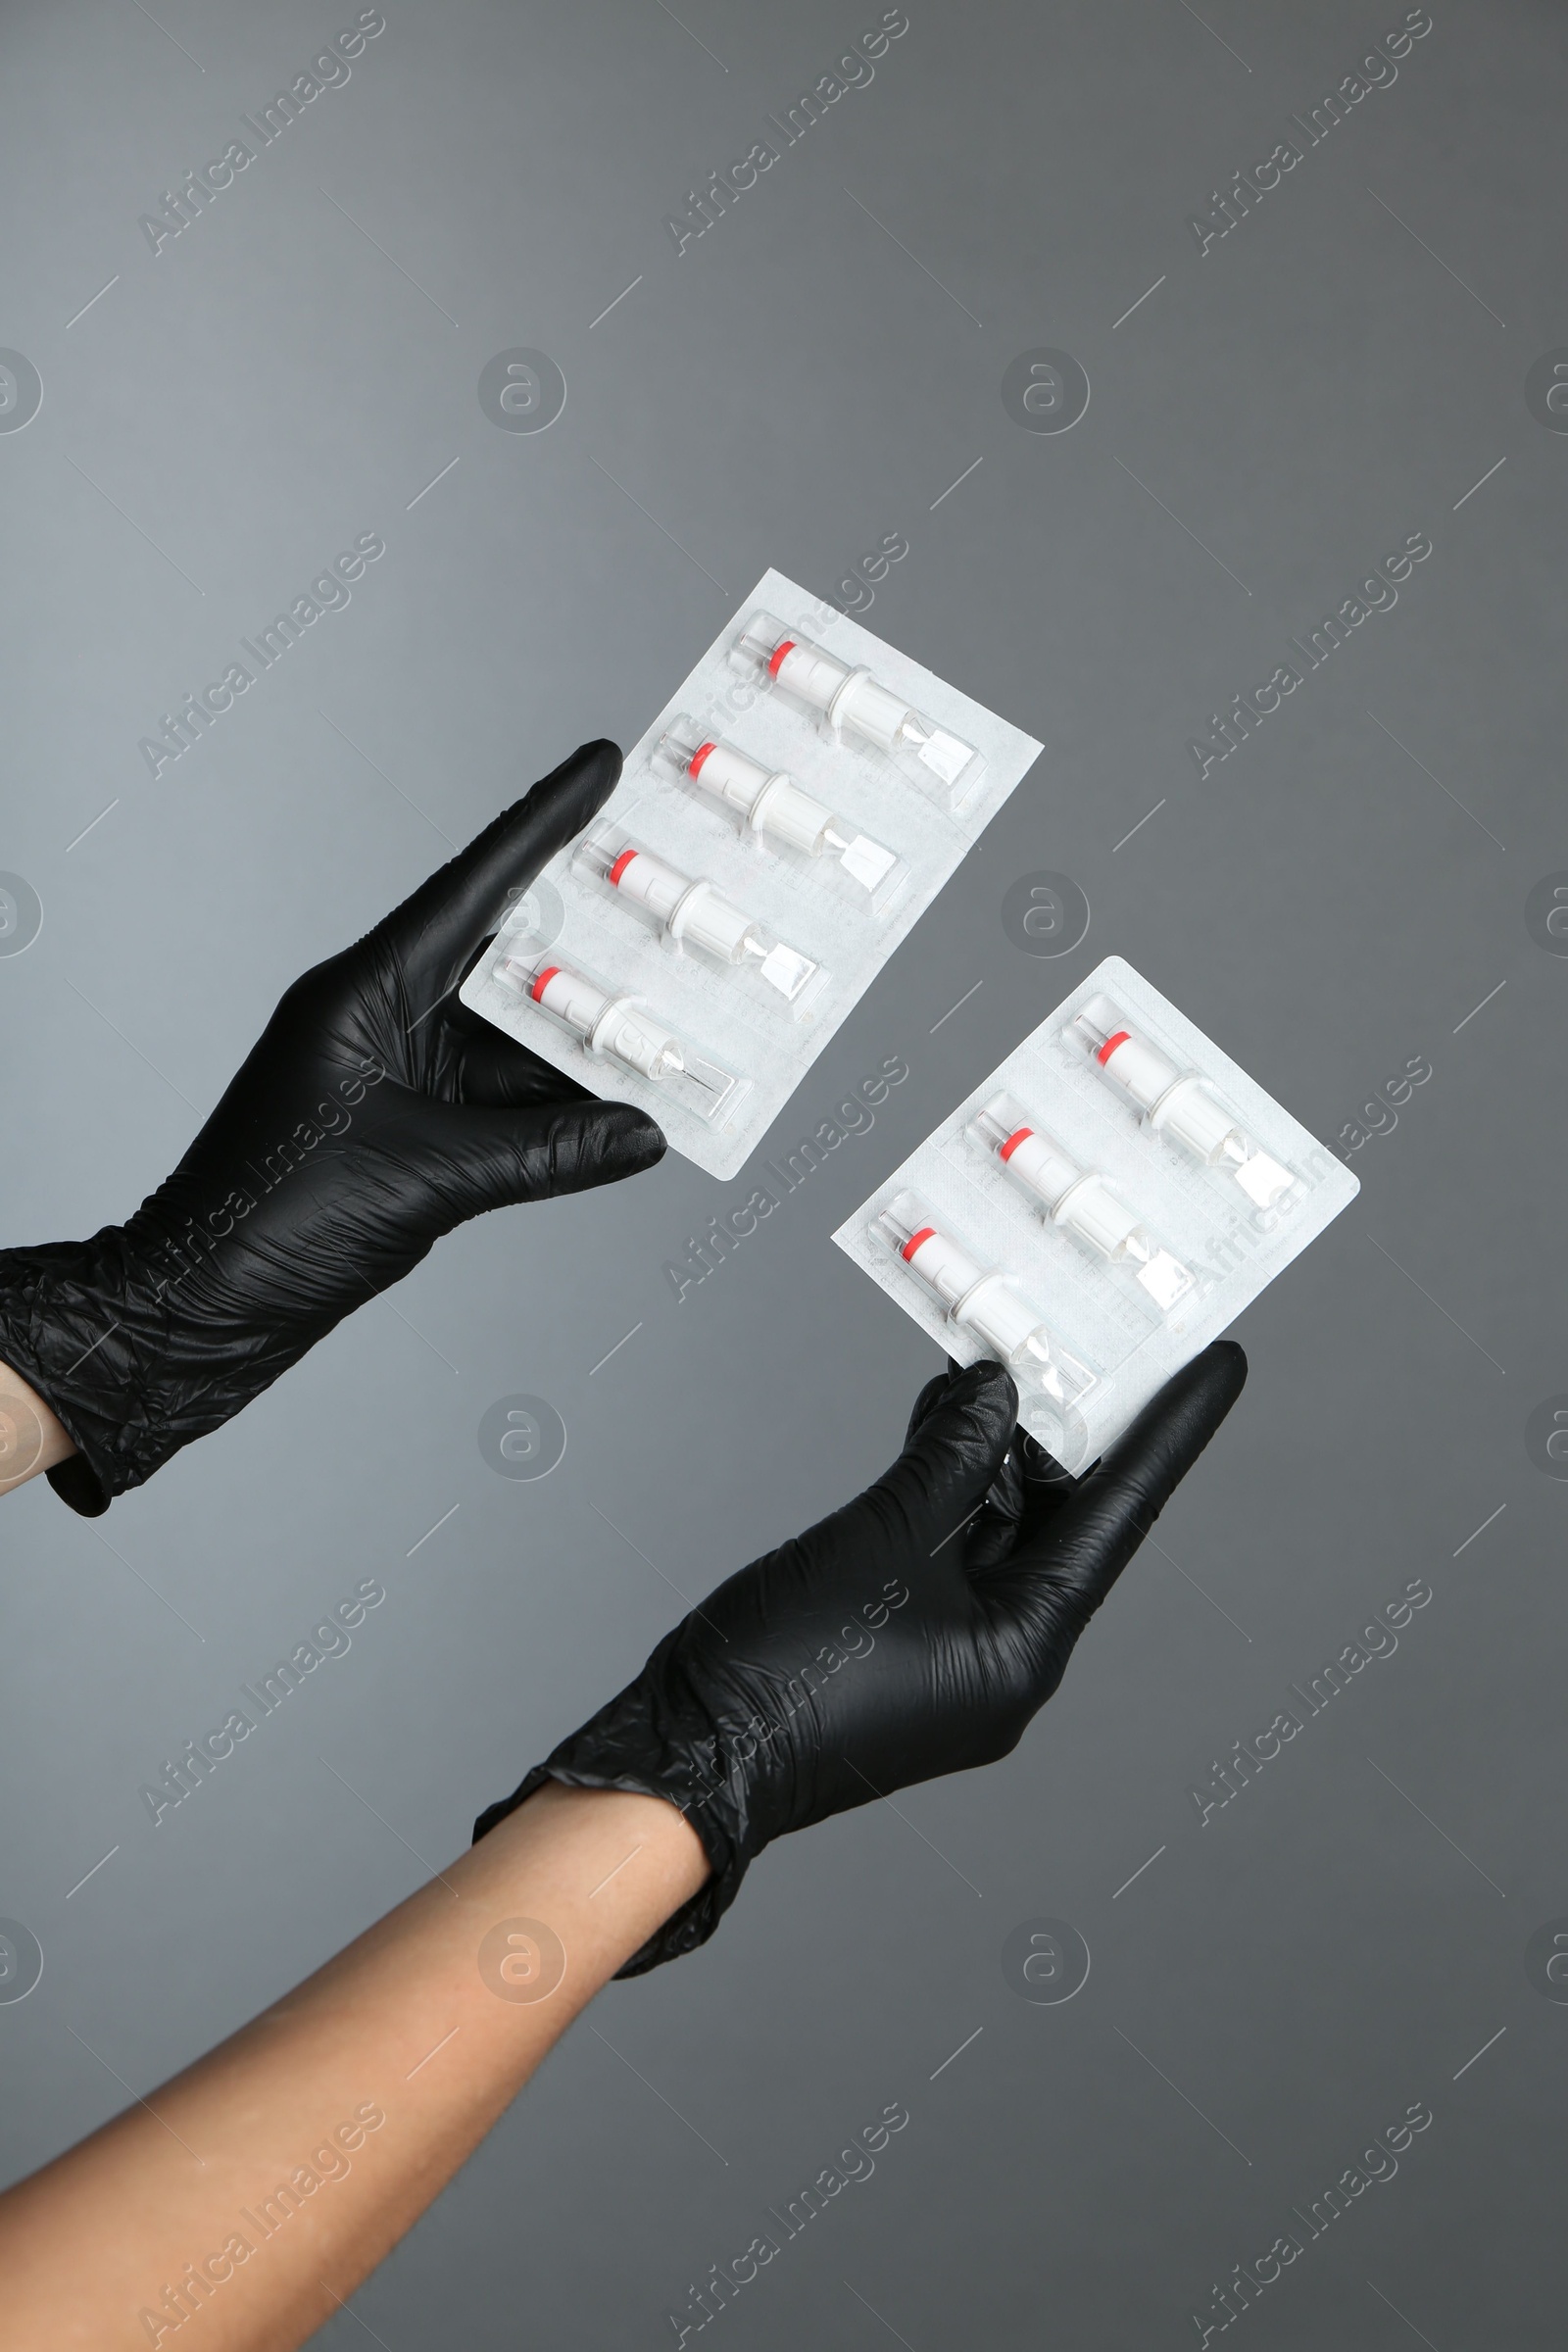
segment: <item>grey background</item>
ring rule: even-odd
[[[1435,2124],[1239,2323],[1256,2346],[1541,2346],[1565,2294],[1558,2213],[1567,2016],[1526,1980],[1529,1935],[1568,1906],[1560,1819],[1563,1489],[1525,1453],[1530,1409],[1568,1385],[1560,1299],[1563,962],[1525,932],[1530,886],[1568,862],[1558,773],[1565,440],[1526,410],[1527,368],[1567,338],[1557,183],[1568,36],[1549,6],[1449,3],[1381,90],[1201,259],[1185,219],[1403,16],[1342,4],[984,8],[909,0],[909,32],[727,216],[678,257],[662,220],[878,18],[875,7],[404,5],[353,70],[155,261],[136,216],[299,72],[353,9],[10,5],[0,156],[9,261],[1,334],[41,371],[42,413],[0,446],[6,523],[6,807],[0,859],[40,893],[43,933],[1,968],[8,1241],[73,1236],[122,1215],[171,1167],[292,975],[353,936],[580,737],[629,738],[768,562],[827,595],[887,531],[910,540],[865,621],[1045,741],[1045,756],[779,1122],[786,1148],[890,1054],[911,1076],[735,1257],[678,1306],[661,1267],[733,1189],[672,1157],[633,1187],[470,1225],[232,1424],[91,1526],[34,1483],[4,1508],[0,1905],[44,1945],[42,1984],[0,2017],[4,2171],[26,2172],[273,1998],[465,1842],[471,1816],[634,1670],[681,1603],[878,1472],[934,1354],[827,1242],[834,1224],[1102,953],[1120,950],[1327,1140],[1413,1054],[1435,1074],[1354,1161],[1362,1199],[1239,1327],[1253,1367],[1244,1400],[1012,1759],[837,1821],[769,1854],[710,1948],[605,1998],[323,2342],[673,2343],[668,2315],[891,2100],[909,2127],[712,2325],[740,2347],[1194,2342],[1190,2312],[1417,2099]],[[362,530],[388,543],[354,594],[155,785],[136,741]],[[137,1788],[368,1574],[389,1594],[339,1657],[156,1831]],[[1200,784],[1186,739],[1413,530],[1435,554],[1252,741]],[[1186,1789],[1414,1576],[1434,1600],[1236,1803],[1200,1828]],[[1094,908],[1088,938],[1060,963],[1020,955],[999,921],[1007,883],[1043,866],[1074,876]],[[1088,414],[1061,438],[1018,430],[999,397],[1007,362],[1036,345],[1069,350],[1092,379]],[[1016,1998],[999,1965],[1008,1932],[1042,1915],[1071,1921],[1094,1954],[1083,1992],[1060,2008]],[[546,434],[497,431],[475,398],[484,362],[518,344],[555,358],[569,397]],[[496,1477],[475,1442],[487,1406],[519,1391],[554,1401],[569,1446],[547,1480]]]

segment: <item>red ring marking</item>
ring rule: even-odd
[[[699,774],[704,763],[716,747],[714,741],[710,740],[702,744],[694,754],[689,763],[688,771],[694,778]]]
[[[619,854],[609,872],[608,880],[612,886],[618,887],[625,872],[630,863],[639,853],[635,848],[626,848]]]
[[[1019,1145],[1033,1135],[1033,1130],[1025,1126],[1015,1131],[999,1147],[999,1157],[1005,1163]]]
[[[551,965],[537,975],[530,988],[529,994],[533,1001],[540,1002],[545,988],[561,971],[561,966]]]
[[[769,675],[776,678],[782,663],[787,655],[796,650],[795,641],[786,639],[777,646],[770,658],[767,666]]]
[[[911,1236],[902,1249],[901,1255],[907,1263],[922,1245],[935,1236],[935,1228],[926,1225]]]
[[[1097,1060],[1102,1065],[1106,1063],[1113,1053],[1120,1045],[1130,1041],[1130,1033],[1124,1029],[1109,1037],[1096,1054]]]

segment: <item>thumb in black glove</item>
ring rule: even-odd
[[[1172,1378],[1101,1462],[1075,1482],[1015,1426],[1018,1395],[1004,1369],[987,1361],[932,1382],[917,1400],[902,1457],[858,1500],[724,1583],[659,1644],[639,1677],[475,1823],[478,1838],[547,1781],[662,1795],[686,1813],[712,1865],[709,1882],[619,1972],[634,1975],[704,1942],[735,1895],[747,1866],[773,1838],[913,1783],[1008,1754],[1060,1681],[1079,1635],[1240,1394],[1247,1372],[1241,1347],[1219,1341]]]
[[[611,742],[585,744],[355,945],[295,982],[178,1168],[123,1226],[105,1228],[88,1241],[0,1252],[0,1356],[50,1405],[79,1450],[47,1474],[63,1497],[89,1516],[242,1408],[349,1312],[410,1272],[445,1232],[482,1211],[611,1182],[653,1165],[664,1149],[658,1126],[631,1106],[601,1102],[463,1007],[452,994],[522,887],[593,817],[619,778],[620,755]]]

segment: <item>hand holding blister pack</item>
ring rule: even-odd
[[[771,570],[628,753],[619,783],[587,835],[555,858],[462,985],[460,1000],[594,1093],[632,1102],[658,1119],[672,1147],[720,1179],[738,1173],[826,1044],[1038,756],[1039,744]]]
[[[668,1098],[706,1119],[719,1106],[736,1084],[734,1074],[704,1058],[636,1000],[580,968],[560,963],[549,951],[529,954],[510,947],[498,957],[492,978],[540,1009],[587,1053],[626,1073],[661,1086]]]
[[[833,1239],[951,1354],[965,1363],[990,1355],[1005,1363],[1019,1386],[1021,1424],[1069,1470],[1079,1471],[1113,1442],[1173,1372],[1208,1345],[1358,1193],[1351,1173],[1130,965],[1109,957],[992,1073],[836,1233]]]

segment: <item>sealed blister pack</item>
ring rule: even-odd
[[[1018,1381],[1021,1423],[1070,1471],[1095,1459],[1174,1371],[1216,1337],[1358,1193],[1350,1172],[1126,961],[1105,959],[834,1234],[836,1243],[960,1362],[1000,1358]]]
[[[550,862],[462,985],[461,1000],[597,1094],[632,1102],[660,1121],[672,1147],[719,1179],[738,1173],[823,1048],[1038,756],[1041,745],[772,570],[768,571],[626,757],[621,780],[588,834]]]

